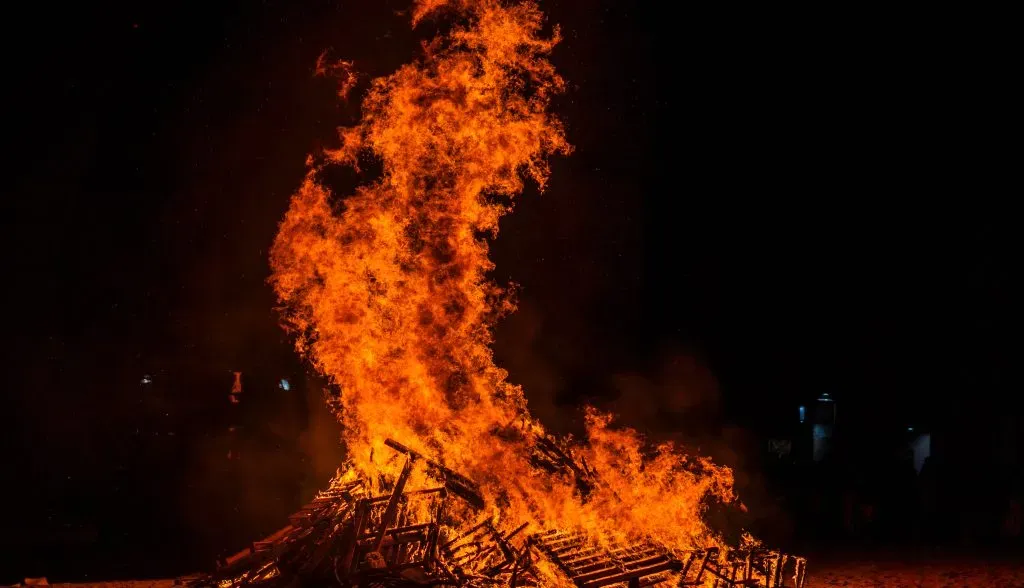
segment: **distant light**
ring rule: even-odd
[[[290,389],[290,384],[288,380],[286,379],[281,379],[279,383],[279,387],[283,390],[285,391],[289,391]]]
[[[818,398],[818,401],[823,402],[833,402],[833,400],[830,396],[830,394],[826,392],[822,394],[822,396]]]
[[[914,427],[907,427],[907,431],[909,432],[913,432],[914,431]]]
[[[806,407],[802,405],[800,406],[799,407],[799,421],[800,423],[804,423],[806,418]]]
[[[150,375],[146,374],[145,376],[144,374],[141,380],[141,384],[144,385],[151,384],[152,382],[152,378]]]

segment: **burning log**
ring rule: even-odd
[[[567,533],[559,531],[551,531],[534,536],[535,543],[570,579],[577,587],[596,588],[626,583],[631,586],[651,586],[670,581],[671,572],[681,570],[682,564],[663,548],[652,543],[644,542],[628,545],[610,538],[598,545],[582,533]]]
[[[691,551],[682,572],[681,586],[705,586],[709,577],[714,586],[753,586],[767,588],[802,588],[805,582],[806,572],[806,559],[763,549],[739,550],[731,550],[723,556],[718,548]]]
[[[335,569],[336,576],[363,580],[419,567],[426,573],[433,571],[439,529],[438,518],[448,491],[443,487],[402,494],[401,488],[396,485],[395,491],[390,495],[361,500],[357,507],[354,518],[349,524],[351,541],[346,545]],[[429,520],[415,520],[413,509],[407,508],[412,500],[434,501]]]
[[[537,435],[535,439],[531,464],[552,473],[557,473],[565,475],[573,479],[581,498],[586,499],[597,486],[597,477],[595,473],[586,462],[585,458],[577,462],[569,449],[563,447],[552,437],[545,435]]]
[[[470,504],[479,509],[484,507],[484,501],[479,493],[478,486],[468,478],[432,460],[424,459],[425,463],[429,466],[433,473],[443,479],[446,486],[450,491],[464,499]],[[384,443],[389,447],[401,453],[408,454],[412,460],[423,459],[421,454],[388,437]]]
[[[457,577],[466,583],[475,580],[487,581],[489,578],[499,585],[516,586],[516,581],[525,582],[525,570],[521,569],[527,545],[516,547],[512,542],[530,525],[526,522],[505,536],[495,528],[490,520],[485,520],[461,533],[442,547],[445,558],[450,564]]]

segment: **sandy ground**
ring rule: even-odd
[[[924,565],[878,564],[863,563],[832,566],[818,570],[810,569],[805,588],[829,588],[833,587],[856,588],[1024,588],[1024,568],[1005,564],[996,566],[972,565],[946,565],[940,564]],[[57,583],[48,586],[67,588],[171,588],[174,582],[170,580],[158,581],[130,581],[95,583],[77,583],[73,584]]]
[[[866,565],[824,570],[809,575],[805,587],[810,588],[840,587],[851,588],[1024,588],[1024,573],[1019,569],[992,569],[983,567],[950,569],[943,566],[936,566],[929,569],[881,567]],[[87,584],[52,584],[48,586],[67,588],[172,588],[173,581],[124,581]]]
[[[810,558],[805,588],[1024,588],[1024,557],[985,558],[957,556],[937,556],[933,554],[927,557],[899,556],[849,559]],[[55,583],[48,586],[68,588],[172,588],[174,580],[152,580],[148,581],[120,581],[96,583]]]
[[[176,585],[174,580],[169,580],[123,581],[117,581],[90,583],[72,583],[34,584],[41,586],[46,586],[50,588],[171,588]],[[19,588],[23,586],[33,586],[33,584],[27,584],[21,583],[12,586]]]
[[[829,588],[833,587],[854,588],[973,588],[977,587],[992,588],[1024,588],[1024,562],[1005,561],[991,562],[949,560],[905,563],[895,561],[871,563],[822,563],[816,566],[810,561],[806,588]]]

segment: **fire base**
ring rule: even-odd
[[[347,481],[336,477],[329,488],[289,518],[291,524],[220,563],[214,573],[181,579],[188,586],[244,587],[343,586],[397,586],[508,587],[559,586],[598,587],[683,586],[802,588],[806,573],[806,559],[764,549],[744,550],[697,549],[683,552],[669,550],[649,540],[623,541],[608,537],[592,537],[575,530],[528,531],[528,523],[502,533],[487,519],[463,529],[453,529],[441,522],[451,500],[462,501],[457,507],[482,508],[483,501],[470,480],[435,463],[427,462],[439,479],[438,487],[405,491],[413,460],[424,458],[393,441],[387,444],[407,456],[407,463],[388,495],[370,496],[363,480]]]

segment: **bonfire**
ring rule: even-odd
[[[490,347],[494,322],[516,307],[510,291],[490,281],[489,242],[528,180],[543,190],[549,175],[548,157],[572,151],[548,105],[565,84],[547,57],[559,41],[559,28],[547,29],[541,9],[532,1],[470,0],[417,0],[410,12],[412,27],[432,18],[440,31],[413,62],[369,83],[358,124],[341,130],[338,148],[310,155],[307,176],[294,195],[271,251],[272,282],[297,348],[332,385],[327,401],[341,423],[348,458],[326,488],[280,531],[221,563],[214,573],[189,579],[195,585],[523,586],[782,585],[803,583],[804,560],[764,549],[751,539],[733,549],[703,521],[709,503],[735,503],[730,470],[666,444],[655,445],[596,410],[587,411],[585,436],[557,439],[529,414],[526,395],[494,361]],[[351,194],[335,194],[323,178],[333,166],[366,167],[370,161],[382,171]],[[358,78],[351,63],[320,61],[316,71],[338,76],[340,98],[347,99]]]

